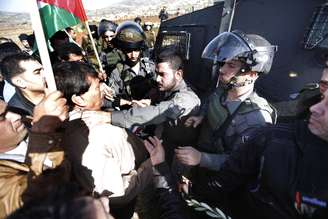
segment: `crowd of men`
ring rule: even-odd
[[[27,35],[20,35],[23,50],[9,39],[2,38],[0,42],[1,89],[0,116],[0,218],[131,218],[136,211],[140,218],[166,219],[208,218],[214,215],[200,206],[194,208],[187,205],[185,199],[194,199],[220,209],[232,219],[247,218],[294,219],[299,218],[328,218],[328,164],[324,162],[328,154],[328,92],[327,67],[323,71],[323,76],[317,89],[319,93],[303,110],[310,113],[304,118],[286,123],[277,123],[277,112],[267,100],[256,93],[254,86],[257,79],[270,71],[277,48],[262,36],[255,34],[246,34],[241,31],[224,32],[215,37],[205,48],[201,58],[211,60],[218,75],[217,87],[202,101],[185,79],[184,59],[174,47],[163,48],[158,54],[149,55],[152,44],[147,43],[145,32],[150,31],[151,24],[140,25],[139,20],[123,22],[119,25],[112,21],[104,19],[99,23],[97,45],[103,71],[99,70],[100,65],[92,61],[89,49],[75,42],[76,34],[73,28],[59,31],[50,38],[52,50],[50,56],[58,91],[49,92],[43,77],[43,70],[37,51],[32,52],[33,45],[29,44]]]

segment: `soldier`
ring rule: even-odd
[[[153,28],[153,23],[149,22],[145,22],[143,26],[144,31],[146,36],[146,43],[147,47],[151,49],[152,47],[153,49],[155,44],[156,38],[155,32],[151,29]]]
[[[191,126],[196,127],[202,122],[202,127],[200,136],[198,141],[199,151],[192,147],[181,147],[175,150],[178,159],[182,164],[194,166],[199,165],[203,167],[215,170],[219,169],[221,165],[231,151],[235,150],[235,145],[241,143],[246,140],[250,132],[255,128],[260,127],[273,122],[272,115],[274,110],[270,106],[268,102],[263,98],[258,96],[254,90],[254,84],[260,74],[268,73],[271,67],[276,46],[272,46],[268,41],[259,35],[249,34],[245,34],[239,31],[221,33],[209,43],[203,52],[202,57],[212,60],[219,64],[219,86],[202,107],[199,116],[189,117],[185,123],[187,127]]]
[[[122,52],[118,49],[114,47],[113,40],[117,26],[117,24],[112,21],[104,19],[102,19],[99,24],[98,32],[99,40],[99,47],[100,58],[105,71],[108,74],[114,70],[112,69],[115,69],[117,63],[122,62],[124,59]]]
[[[158,16],[160,20],[160,22],[162,22],[168,19],[169,16],[167,11],[166,10],[166,6],[162,6],[164,7],[160,10],[159,16]]]
[[[114,43],[124,53],[125,59],[122,63],[118,63],[115,68],[111,73],[109,77],[109,86],[114,90],[116,99],[113,104],[117,106],[124,105],[124,103],[131,104],[130,100],[134,99],[138,100],[148,98],[149,91],[154,87],[155,81],[155,68],[154,63],[147,58],[142,56],[142,51],[145,47],[145,36],[144,32],[140,26],[134,22],[128,21],[121,24],[117,29]]]

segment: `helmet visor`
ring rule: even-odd
[[[239,37],[235,34],[231,32],[224,32],[216,37],[207,45],[202,54],[202,58],[204,58],[219,62],[223,62],[234,59],[234,58],[243,57],[247,57],[247,56],[251,51],[250,47]]]

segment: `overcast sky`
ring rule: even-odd
[[[0,9],[1,11],[20,12],[29,12],[28,2],[32,1],[34,0],[0,0]],[[91,10],[98,9],[109,6],[109,5],[120,1],[122,0],[82,0],[84,5],[85,9]]]

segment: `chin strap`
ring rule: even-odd
[[[229,90],[235,88],[241,87],[252,84],[253,82],[254,84],[254,80],[250,79],[246,79],[245,81],[241,82],[237,82],[237,77],[239,76],[236,76],[234,77],[226,84],[222,86],[225,90]]]

